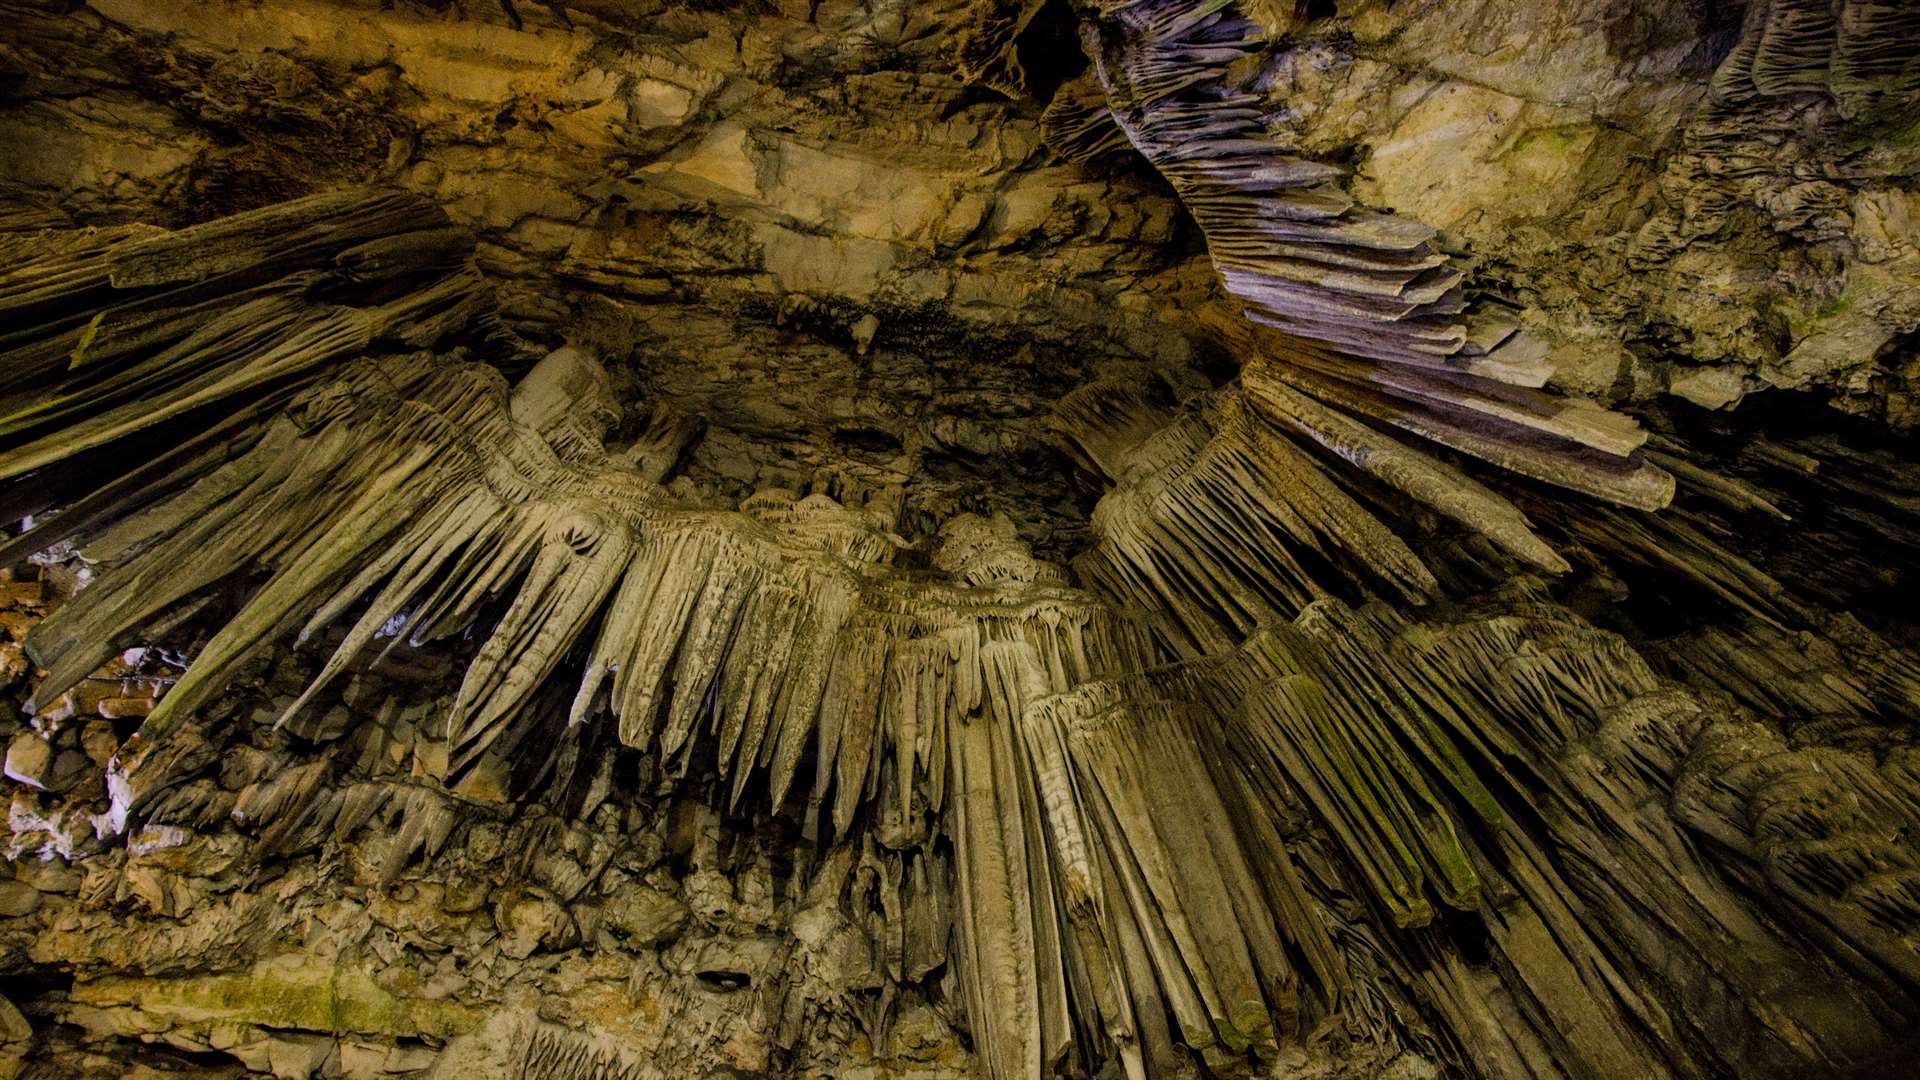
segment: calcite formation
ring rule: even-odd
[[[0,901],[0,1074],[41,1076],[1641,1077],[1897,1075],[1920,1050],[1920,653],[1920,491],[1907,386],[1918,308],[1920,26],[1905,4],[1755,0],[1738,11],[1659,5],[1122,0],[619,5],[89,2],[8,6],[0,132],[22,151],[0,168],[0,683],[9,828]]]

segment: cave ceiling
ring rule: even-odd
[[[934,0],[634,0],[0,0],[0,707],[9,811],[0,877],[0,1076],[668,1076],[1893,1077],[1920,1053],[1920,587],[1920,127],[1920,10],[1901,0]]]

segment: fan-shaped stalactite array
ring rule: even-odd
[[[1675,480],[1642,451],[1647,435],[1631,418],[1541,389],[1549,372],[1544,344],[1492,305],[1472,302],[1463,265],[1439,250],[1430,227],[1357,207],[1338,184],[1339,170],[1300,160],[1266,134],[1257,72],[1262,30],[1230,4],[1178,1],[1099,5],[1087,38],[1103,100],[1085,82],[1062,88],[1047,113],[1049,136],[1066,157],[1085,159],[1113,150],[1116,130],[1167,178],[1201,226],[1227,292],[1245,303],[1247,319],[1215,328],[1242,363],[1238,385],[1146,440],[1141,433],[1173,417],[1171,411],[1124,399],[1136,392],[1119,385],[1085,388],[1060,409],[1057,422],[1069,451],[1120,483],[1095,516],[1100,545],[1080,561],[1081,572],[1130,604],[1156,611],[1173,647],[1191,655],[1225,648],[1263,621],[1364,583],[1419,603],[1435,594],[1437,579],[1400,537],[1319,464],[1333,459],[1485,537],[1522,564],[1558,573],[1569,567],[1509,499],[1418,445],[1423,442],[1481,459],[1505,471],[1635,510],[1655,510],[1671,501]]]
[[[257,424],[285,403],[289,394],[381,339],[420,344],[492,317],[488,292],[467,258],[474,240],[428,201],[396,192],[350,191],[305,199],[171,233],[145,226],[17,235],[7,241],[0,307],[10,326],[0,343],[0,446],[6,447],[5,480],[38,474],[37,483],[10,485],[9,516],[28,515],[71,493],[123,475],[102,451],[166,424],[192,425],[200,429],[181,455],[201,454]],[[125,476],[122,490],[134,490],[144,471]]]
[[[1729,779],[1736,791],[1785,764],[1778,747],[1733,737],[1765,726],[1658,679],[1624,643],[1523,592],[1462,617],[1414,623],[1378,604],[1355,610],[1331,601],[1256,635],[1234,654],[1146,677],[1171,696],[1192,695],[1216,711],[1221,784],[1252,803],[1235,820],[1288,822],[1303,803],[1327,831],[1317,838],[1256,830],[1243,833],[1276,896],[1270,909],[1319,911],[1326,940],[1301,950],[1315,957],[1312,1001],[1340,987],[1340,919],[1318,905],[1303,869],[1326,852],[1400,931],[1375,940],[1409,967],[1462,926],[1433,916],[1443,906],[1479,912],[1521,1016],[1559,1019],[1496,1037],[1475,1014],[1477,990],[1461,970],[1430,970],[1432,999],[1481,1075],[1530,1075],[1525,1043],[1542,1040],[1561,1071],[1601,1077],[1632,1069],[1695,1075],[1733,1066],[1742,1053],[1781,1067],[1804,1054],[1838,1063],[1874,1053],[1877,1027],[1912,1009],[1914,984],[1884,927],[1914,928],[1912,905],[1867,913],[1881,896],[1898,893],[1910,846],[1882,832],[1875,854],[1834,857],[1895,871],[1862,889],[1866,871],[1829,875],[1819,893],[1824,922],[1810,932],[1800,920],[1800,900],[1746,876],[1779,872],[1755,852],[1755,832],[1716,834],[1721,822],[1665,809],[1651,794]],[[1913,790],[1865,755],[1835,752],[1846,758],[1821,796],[1832,800],[1842,788],[1898,820],[1914,806]],[[1807,838],[1875,814],[1854,804],[1797,820],[1793,832]],[[1811,962],[1803,936],[1833,956],[1864,950],[1876,960],[1848,970]],[[1731,1025],[1766,1032],[1738,1050],[1715,1041]],[[1875,1017],[1833,1025],[1833,1009]],[[1741,853],[1728,873],[1724,841]]]
[[[1164,632],[1185,656],[1219,651],[1273,616],[1287,617],[1338,587],[1350,592],[1359,580],[1379,581],[1407,600],[1423,600],[1436,586],[1431,575],[1403,541],[1351,497],[1304,452],[1262,426],[1237,395],[1223,396],[1214,417],[1195,411],[1157,434],[1143,449],[1145,456],[1168,459],[1168,467],[1116,488],[1095,509],[1096,546],[1077,561],[1080,573],[1120,598],[1157,613]]]
[[[1676,645],[1695,686],[1724,687],[1737,698],[1699,697],[1658,677],[1622,639],[1588,628],[1548,601],[1524,593],[1484,613],[1411,622],[1381,602],[1351,610],[1337,596],[1437,600],[1460,575],[1447,548],[1412,549],[1374,515],[1397,519],[1392,503],[1324,469],[1340,459],[1489,539],[1515,565],[1563,566],[1510,501],[1420,454],[1397,459],[1365,441],[1375,433],[1256,368],[1226,389],[1177,406],[1161,384],[1094,383],[1063,401],[1054,421],[1063,448],[1116,485],[1094,514],[1099,542],[1075,564],[1096,588],[1150,615],[1160,639],[1187,663],[1141,676],[1153,697],[1206,703],[1220,791],[1240,797],[1235,821],[1316,821],[1329,848],[1347,889],[1364,890],[1382,923],[1407,928],[1372,943],[1435,982],[1426,991],[1482,1075],[1530,1075],[1536,1053],[1579,1076],[1644,1071],[1710,1074],[1747,1054],[1786,1070],[1795,1059],[1868,1060],[1891,1017],[1911,1011],[1914,988],[1891,941],[1912,931],[1912,908],[1879,916],[1906,927],[1892,937],[1865,912],[1884,895],[1904,895],[1909,845],[1895,832],[1871,855],[1849,846],[1782,888],[1758,838],[1721,832],[1740,798],[1721,795],[1721,818],[1691,816],[1659,795],[1714,775],[1761,775],[1788,762],[1765,716],[1803,724],[1842,710],[1859,743],[1832,772],[1867,805],[1915,801],[1898,768],[1873,764],[1914,692],[1911,657],[1854,623],[1795,638],[1779,625],[1814,626],[1815,611],[1729,545],[1727,525],[1698,515],[1699,499],[1736,514],[1782,515],[1767,488],[1691,465],[1665,442],[1689,504],[1654,514],[1530,494],[1525,503],[1560,544],[1590,564],[1654,568],[1746,619]],[[1307,855],[1261,837],[1260,827],[1238,834],[1266,873],[1271,912],[1297,912],[1288,937],[1313,972],[1304,1001],[1340,993],[1339,918],[1314,905]],[[1523,1015],[1584,1019],[1498,1035],[1467,970],[1427,967],[1421,950],[1450,951],[1459,923],[1434,917],[1447,907],[1481,914]],[[1798,822],[1799,837],[1854,832],[1874,810]],[[1808,976],[1809,951],[1875,959]],[[1729,1023],[1765,1031],[1736,1051],[1715,1041]],[[1731,933],[1759,963],[1723,956],[1712,943]],[[1835,1025],[1833,1009],[1875,1011],[1894,998],[1893,1012]],[[1644,987],[1647,968],[1674,965],[1673,982]],[[1851,664],[1835,656],[1827,634],[1856,648]],[[1800,890],[1822,873],[1829,887],[1815,901]],[[1802,911],[1821,910],[1819,928],[1806,930]],[[1752,753],[1737,766],[1711,753]]]
[[[1315,23],[1293,57],[1387,58],[1318,21],[1327,5],[1224,0],[1082,0],[1088,72],[1054,91],[1041,122],[1067,163],[1139,155],[1198,223],[1223,299],[1167,319],[1239,359],[1237,378],[1209,389],[1196,371],[1092,382],[1058,403],[1053,433],[1104,494],[1072,571],[1032,557],[1007,520],[955,515],[930,536],[898,537],[892,491],[861,505],[773,490],[726,502],[671,476],[696,430],[671,401],[628,402],[588,348],[535,357],[495,328],[470,235],[418,197],[344,190],[172,232],[139,226],[0,237],[0,521],[24,521],[0,565],[37,555],[49,577],[0,583],[0,641],[0,679],[33,683],[32,710],[6,744],[14,856],[75,863],[34,962],[67,966],[57,944],[98,937],[115,970],[43,996],[125,1010],[114,931],[140,907],[165,920],[140,974],[204,971],[221,999],[246,993],[246,964],[293,948],[295,919],[347,940],[368,917],[399,932],[361,937],[408,996],[377,996],[397,1075],[451,1028],[423,1018],[455,968],[492,968],[447,1013],[546,996],[514,1059],[527,1077],[764,1071],[657,987],[712,980],[773,1043],[887,1046],[896,1012],[962,1028],[990,1077],[1317,1073],[1537,1077],[1858,1075],[1907,1059],[1920,1016],[1920,779],[1911,745],[1920,675],[1897,586],[1920,569],[1920,489],[1893,456],[1814,437],[1716,447],[1560,393],[1549,338],[1474,284],[1472,257],[1427,225],[1356,203],[1339,169],[1280,142],[1266,27]],[[467,14],[454,59],[415,41],[350,89],[406,121],[387,168],[469,197],[529,296],[542,261],[606,242],[634,246],[617,274],[590,274],[677,338],[746,327],[782,258],[873,282],[789,298],[837,327],[796,354],[849,335],[866,377],[907,356],[940,376],[922,420],[949,423],[949,374],[1004,376],[1006,337],[1029,325],[1071,344],[1086,318],[1055,324],[1031,292],[991,341],[949,373],[915,339],[949,336],[938,303],[898,321],[894,304],[960,258],[1004,284],[1074,266],[1054,246],[1116,182],[1038,211],[1064,170],[1030,173],[1029,132],[921,66],[943,25],[958,78],[1024,96],[1079,69],[1051,54],[1069,5],[987,0],[949,7],[805,5],[799,38],[688,4],[628,37],[618,17],[503,11],[512,33]],[[1628,265],[1658,261],[1773,198],[1758,177],[1788,178],[1822,233],[1801,275],[1848,241],[1898,250],[1906,172],[1820,157],[1801,129],[1899,111],[1892,95],[1920,90],[1920,9],[1899,0],[1755,0],[1705,109],[1660,163],[1709,178],[1645,222]],[[899,102],[913,179],[880,237],[815,190],[844,176],[838,126]],[[721,204],[579,190],[497,174],[586,177],[582,139],[746,186]],[[340,1034],[357,944],[274,989],[269,1022]],[[1657,21],[1602,29],[1639,78],[1684,52]],[[249,88],[334,75],[278,47],[219,75]],[[595,985],[645,1021],[616,1046],[592,1033]],[[1018,446],[999,410],[966,414],[954,444]],[[750,931],[744,960],[717,934],[670,948],[664,924]],[[989,172],[945,197],[951,135]],[[1171,280],[1095,270],[1129,304]],[[806,367],[738,364],[747,397]],[[0,889],[0,917],[41,899],[22,875]],[[29,98],[68,105],[66,81],[30,76]],[[1342,103],[1366,90],[1358,63],[1328,84]],[[520,61],[513,49],[566,42],[568,60]],[[906,143],[860,138],[863,171]],[[650,418],[631,445],[608,444],[630,411]],[[263,103],[213,95],[188,120]],[[259,872],[185,884],[207,861]],[[956,216],[908,229],[916,197]],[[512,108],[468,109],[497,78]],[[917,439],[880,440],[931,470]],[[149,51],[111,18],[114,50]],[[519,307],[547,327],[559,296]],[[1507,45],[1545,41],[1522,19]],[[799,156],[761,136],[800,133]]]
[[[1133,151],[1126,132],[1116,122],[1104,91],[1090,74],[1064,83],[1049,101],[1043,113],[1042,122],[1047,144],[1053,153],[1065,160],[1085,164],[1116,158]]]
[[[1329,461],[1349,465],[1489,539],[1517,561],[1556,573],[1568,566],[1506,498],[1435,457],[1411,449],[1255,368],[1245,372],[1238,384],[1176,414],[1156,388],[1094,383],[1064,400],[1053,421],[1063,444],[1118,482],[1094,512],[1098,544],[1075,562],[1082,575],[1132,607],[1151,612],[1174,651],[1190,656],[1220,651],[1274,618],[1290,618],[1316,599],[1377,589],[1419,604],[1438,594],[1439,582],[1420,556],[1328,467]],[[1147,436],[1156,418],[1165,426]]]
[[[993,806],[1010,851],[1027,845],[1013,867],[958,862],[995,891],[1047,866],[1053,878],[1019,906],[1041,941],[1067,942],[1066,964],[1033,980],[1011,967],[998,980],[1020,991],[973,1004],[976,1023],[991,1016],[995,1075],[1028,1075],[1071,1054],[1049,1015],[1088,1024],[1094,1060],[1115,1055],[1138,1075],[1179,1067],[1183,1044],[1218,1068],[1249,1054],[1259,1060],[1339,1010],[1350,1036],[1392,1044],[1432,1039],[1436,1053],[1480,1075],[1544,1075],[1616,1076],[1628,1070],[1703,1076],[1744,1062],[1863,1063],[1914,1008],[1915,982],[1894,942],[1911,939],[1917,912],[1904,890],[1911,845],[1861,828],[1866,820],[1905,820],[1917,804],[1899,765],[1844,751],[1828,770],[1751,735],[1766,727],[1658,679],[1626,644],[1523,592],[1458,620],[1413,624],[1380,604],[1358,609],[1322,600],[1293,622],[1272,624],[1233,653],[1034,700],[1021,716],[1025,747],[996,746],[997,785],[960,806]],[[1807,788],[1785,841],[1755,818],[1753,780],[1792,766]],[[1381,968],[1403,972],[1434,1031],[1382,1002]],[[1454,958],[1479,932],[1491,936],[1498,990]],[[1688,803],[1710,790],[1713,808],[1667,810],[1651,795],[1671,790]],[[1826,965],[1818,954],[1870,956],[1862,966]],[[1380,915],[1358,932],[1354,902]],[[1764,883],[1774,874],[1793,874],[1791,892]],[[1813,837],[1846,835],[1844,855]],[[1800,923],[1803,903],[1821,914],[1815,929]],[[1751,1033],[1738,1047],[1720,1037],[1734,1028]],[[1846,791],[1848,808],[1815,806]]]
[[[470,799],[500,792],[555,706],[576,726],[608,724],[621,743],[650,753],[669,779],[685,774],[696,755],[713,762],[735,805],[749,789],[768,811],[807,791],[802,821],[843,837],[858,823],[917,848],[933,826],[957,865],[958,973],[986,1036],[1006,1075],[1020,1075],[1043,1045],[1053,1059],[1071,1042],[1062,942],[1033,779],[1016,739],[1025,703],[1101,676],[1140,669],[1152,659],[1140,630],[1027,554],[1006,523],[963,516],[948,523],[931,571],[893,571],[886,521],[825,498],[762,493],[731,513],[676,506],[634,457],[657,458],[655,440],[613,455],[601,443],[618,410],[598,362],[572,347],[548,355],[512,392],[490,366],[424,350],[353,359],[295,397],[258,434],[144,473],[137,493],[113,481],[40,527],[81,545],[95,582],[33,630],[27,648],[49,671],[36,690],[42,706],[64,694],[121,646],[163,632],[185,603],[232,579],[249,591],[115,760],[110,832],[151,814],[194,821],[221,809],[265,825],[270,847],[320,828],[353,830],[390,805],[406,823],[394,866],[439,846],[451,824],[435,799],[377,786],[330,791],[339,764],[318,759],[225,801],[174,791],[168,774],[187,769],[207,744],[194,727],[237,670],[296,633],[310,638],[347,619],[328,659],[280,717],[301,725],[303,709],[371,649],[432,644],[487,626],[453,699],[413,748],[417,772]],[[570,707],[553,675],[576,645],[587,650]],[[63,461],[65,429],[21,449],[27,461]],[[260,357],[238,350],[214,374],[239,387]],[[15,543],[30,551],[48,534],[34,531]]]
[[[1143,662],[1138,636],[1082,595],[1034,581],[1043,569],[988,524],[962,519],[944,556],[957,580],[916,582],[886,571],[891,542],[871,518],[826,499],[754,498],[743,513],[678,510],[630,464],[601,450],[591,405],[606,375],[579,351],[565,349],[546,358],[510,396],[492,368],[424,353],[358,361],[293,404],[248,453],[123,520],[85,549],[99,582],[35,628],[28,647],[50,669],[37,694],[49,702],[178,604],[240,567],[268,575],[145,722],[147,738],[165,737],[217,693],[241,664],[296,631],[311,637],[352,610],[359,614],[284,723],[380,638],[419,646],[463,632],[491,609],[500,613],[470,662],[449,716],[441,775],[461,775],[487,753],[512,758],[516,723],[573,646],[590,646],[569,715],[580,724],[611,714],[623,744],[657,752],[673,773],[683,773],[696,745],[712,739],[736,802],[751,776],[765,775],[772,806],[782,805],[805,759],[815,760],[809,818],[824,805],[838,834],[886,781],[903,801],[922,789],[934,813],[945,804],[948,728],[983,710],[997,649],[1030,649],[1045,686],[1056,688]]]
[[[956,34],[952,50],[957,74],[968,82],[978,82],[1011,96],[1020,96],[1029,92],[1028,77],[1019,55],[1020,39],[1045,6],[1044,0],[1013,0],[1002,2],[972,4],[967,10],[971,22]]]
[[[1249,304],[1249,316],[1314,340],[1331,342],[1368,359],[1440,367],[1468,344],[1464,273],[1433,245],[1434,231],[1424,225],[1358,207],[1339,185],[1340,168],[1299,158],[1264,133],[1260,93],[1231,72],[1255,59],[1265,39],[1260,27],[1227,4],[1204,2],[1138,2],[1100,6],[1102,37],[1093,42],[1097,75],[1109,94],[1110,114],[1136,148],[1165,175],[1207,234],[1210,251],[1229,291]]]

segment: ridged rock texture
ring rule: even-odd
[[[1920,8],[1884,0],[1502,3],[1491,0],[765,0],[737,5],[593,0],[0,0],[0,734],[9,807],[0,879],[0,1077],[691,1077],[1893,1077],[1920,1060],[1920,409]]]

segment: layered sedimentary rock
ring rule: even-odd
[[[318,3],[196,9],[106,0],[12,17],[3,129],[35,149],[1,178],[0,499],[10,520],[0,595],[10,839],[0,904],[5,1067],[35,1075],[1638,1076],[1876,1074],[1909,1058],[1920,1001],[1920,784],[1909,747],[1920,691],[1912,608],[1920,507],[1899,370],[1910,333],[1913,43],[1898,5],[1754,3],[1746,11],[1498,12],[1483,5],[1189,2],[478,8]]]

